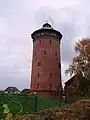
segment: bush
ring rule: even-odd
[[[57,109],[53,109],[43,110],[35,114],[30,114],[21,116],[17,116],[17,117],[13,119],[15,120],[90,120],[90,99],[86,100],[82,100],[70,105],[68,108]]]

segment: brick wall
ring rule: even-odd
[[[34,95],[35,92],[36,94],[46,98],[52,98],[56,100],[60,100],[61,98],[61,92],[63,91],[55,90],[31,90],[30,93],[30,95]]]
[[[33,57],[32,66],[31,83],[31,90],[35,89],[44,90],[56,90],[60,89],[62,85],[61,82],[61,68],[60,51],[60,47],[59,40],[57,38],[48,36],[49,37],[43,38],[44,37],[39,38],[34,42],[33,47]],[[43,92],[42,97],[44,94]]]

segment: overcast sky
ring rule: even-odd
[[[64,71],[72,61],[73,56],[75,56],[74,48],[75,44],[76,41],[80,38],[85,37],[89,37],[90,31],[90,0],[38,0],[0,0],[0,89],[4,89],[9,86],[15,86],[18,88],[22,90],[24,88],[29,88],[30,84],[30,77],[32,58],[32,50],[33,44],[30,35],[33,31],[43,26],[43,22],[44,24],[47,19],[52,25],[52,26],[59,30],[63,35],[62,42],[61,40],[62,68],[62,78],[63,84],[67,79],[68,81],[68,76],[65,76]]]

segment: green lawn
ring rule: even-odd
[[[0,120],[1,120],[3,114],[4,108],[3,109],[3,104],[7,104],[10,110],[10,111],[13,115],[13,116],[17,114],[21,114],[32,113],[34,112],[34,100],[35,96],[31,95],[23,95],[19,94],[21,95],[17,94],[0,94]],[[38,111],[44,109],[50,108],[54,108],[58,107],[59,103],[55,101],[50,99],[46,99],[38,96]]]

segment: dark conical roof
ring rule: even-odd
[[[56,32],[61,40],[62,36],[62,34],[58,31],[54,29],[53,28],[50,24],[46,22],[47,23],[43,24],[42,28],[39,29],[35,31],[31,34],[32,39],[34,39],[35,34],[43,31],[52,32]]]
[[[20,91],[15,87],[9,87],[7,88],[3,91],[13,92],[18,91],[16,92]]]

